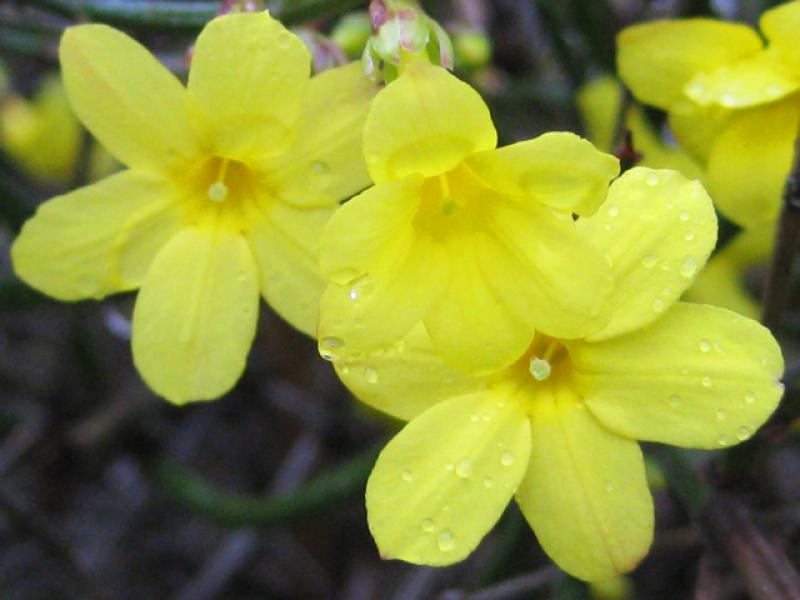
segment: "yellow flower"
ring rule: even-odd
[[[606,316],[601,311],[610,288],[609,268],[602,252],[583,238],[576,229],[571,213],[590,214],[604,198],[610,180],[618,174],[618,160],[597,150],[588,142],[568,133],[554,133],[499,149],[489,111],[477,92],[441,68],[416,61],[375,97],[364,128],[364,151],[374,186],[346,203],[327,224],[320,242],[320,265],[331,283],[323,295],[320,313],[320,349],[324,356],[355,354],[395,343],[422,319],[438,352],[462,369],[486,371],[511,364],[527,349],[536,329],[566,338],[578,337],[603,327]]]
[[[585,580],[603,580],[633,568],[647,552],[653,534],[653,507],[638,439],[697,448],[721,448],[749,438],[773,411],[781,395],[782,355],[772,335],[761,324],[721,308],[677,301],[704,263],[716,239],[716,218],[711,202],[701,185],[674,172],[635,167],[611,184],[605,204],[592,217],[577,220],[582,235],[609,253],[615,285],[610,301],[612,317],[606,328],[580,340],[566,340],[538,334],[524,356],[509,368],[483,377],[469,377],[446,366],[435,353],[421,323],[396,347],[359,358],[335,360],[336,371],[357,397],[380,410],[411,421],[381,452],[367,485],[366,498],[370,528],[383,557],[430,565],[450,564],[466,557],[502,514],[508,502],[515,497],[544,550],[566,571]]]
[[[157,392],[175,403],[213,398],[227,391],[241,374],[256,328],[259,291],[283,318],[309,334],[316,329],[318,298],[323,286],[316,267],[315,246],[320,229],[341,199],[369,183],[360,153],[360,130],[373,91],[355,64],[309,78],[310,56],[302,42],[266,13],[228,15],[211,21],[198,37],[187,89],[144,48],[120,32],[100,24],[69,28],[62,39],[60,54],[66,90],[77,115],[102,144],[129,169],[100,182],[46,202],[23,229],[11,252],[16,272],[33,287],[62,300],[96,298],[141,287],[133,315],[133,356],[143,378]]]
[[[611,76],[602,76],[584,85],[577,93],[577,105],[590,141],[603,151],[613,152],[618,141],[614,139],[616,123],[623,99],[623,91],[619,82]],[[641,107],[634,105],[627,110],[625,117],[625,126],[631,131],[635,149],[642,154],[641,166],[659,169],[674,169],[691,179],[704,180],[704,174],[698,163],[681,148],[667,145],[651,125]]]
[[[710,192],[720,210],[738,224],[747,227],[774,220],[778,213],[780,196],[792,161],[794,143],[800,123],[800,55],[796,34],[800,26],[800,0],[795,0],[765,12],[759,25],[769,44],[765,47],[756,31],[744,25],[704,19],[693,19],[647,23],[626,28],[618,37],[618,67],[621,78],[639,100],[668,111],[670,127],[681,144],[707,167]]]
[[[760,266],[765,269],[773,248],[776,228],[774,223],[769,222],[758,226],[741,231],[712,257],[693,285],[686,293],[684,299],[693,302],[711,304],[729,309],[752,318],[759,318],[760,306],[759,300],[747,291],[746,282],[748,273]]]
[[[0,146],[29,176],[61,185],[67,185],[74,175],[80,153],[81,139],[80,124],[71,109],[59,77],[55,75],[49,75],[43,81],[34,98],[30,101],[21,96],[11,95],[0,103]]]

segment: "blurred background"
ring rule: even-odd
[[[234,390],[216,402],[177,408],[149,393],[132,366],[129,342],[133,295],[119,295],[100,302],[57,303],[24,286],[11,272],[7,247],[40,201],[113,172],[120,166],[86,134],[71,113],[58,79],[57,46],[62,29],[76,22],[107,22],[125,30],[152,49],[181,78],[187,73],[187,53],[200,27],[221,9],[221,2],[165,0],[0,0],[0,435],[0,598],[7,600],[65,599],[295,599],[498,600],[515,598],[572,599],[798,599],[796,567],[800,558],[800,429],[798,418],[800,305],[795,297],[780,334],[787,360],[787,397],[769,424],[748,442],[724,452],[688,452],[646,447],[658,522],[651,554],[633,575],[590,587],[568,577],[549,563],[515,505],[511,505],[496,528],[465,563],[437,570],[380,559],[367,529],[363,499],[366,478],[379,448],[402,425],[353,402],[311,340],[291,329],[264,306],[246,373]],[[702,179],[702,170],[671,143],[662,114],[632,105],[614,79],[614,35],[625,25],[654,18],[706,15],[756,24],[760,12],[776,3],[757,0],[571,0],[431,0],[424,7],[453,37],[456,72],[479,89],[489,102],[503,145],[553,129],[581,132],[606,151],[631,152],[616,139],[621,124],[633,130],[636,148],[652,166],[671,166]],[[316,70],[360,56],[370,30],[365,1],[280,0],[266,5],[313,47]],[[759,252],[740,252],[734,267],[702,294],[723,290],[742,312],[757,314],[769,245]],[[725,248],[737,228],[723,221],[719,249]]]

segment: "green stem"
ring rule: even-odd
[[[29,0],[32,4],[55,11],[73,18],[87,17],[93,19],[126,25],[180,29],[199,29],[216,15],[221,5],[220,1],[203,0],[180,2],[164,0],[154,0],[146,2],[139,0]],[[288,25],[295,24],[323,17],[330,17],[364,4],[365,0],[282,0],[268,3],[272,14]]]
[[[363,488],[379,449],[371,448],[339,465],[333,472],[325,473],[289,494],[263,497],[224,493],[170,461],[163,461],[157,467],[155,473],[156,480],[174,500],[194,511],[209,517],[221,525],[233,527],[246,526],[270,527],[317,514],[321,510],[341,502]]]

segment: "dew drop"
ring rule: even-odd
[[[411,471],[406,469],[407,470],[402,471],[401,475],[401,479],[404,481],[408,483],[413,482],[414,478],[414,477]]]
[[[459,461],[455,468],[455,472],[457,476],[463,479],[469,478],[472,474],[473,467],[472,466],[472,462],[468,459],[463,459]]]
[[[491,488],[494,486],[494,482],[492,478],[490,477],[485,477],[483,480],[483,486],[486,488]]]
[[[671,288],[667,287],[664,287],[662,290],[662,295],[667,296],[669,296],[671,293]]]
[[[503,466],[511,466],[515,461],[514,456],[509,452],[504,452],[500,458],[500,464]]]
[[[695,238],[695,234],[691,231],[688,230],[684,232],[684,239],[687,241],[691,241]]]
[[[689,278],[693,276],[696,272],[697,268],[697,264],[694,258],[690,257],[686,257],[681,264],[680,271],[681,275],[685,278]]]
[[[619,214],[619,208],[615,205],[610,205],[607,210],[609,216],[612,217],[617,217]]]
[[[688,211],[684,210],[683,210],[679,212],[679,220],[682,222],[688,222],[690,219],[690,215]]]
[[[379,378],[377,371],[373,368],[369,367],[365,367],[363,373],[366,381],[371,384],[375,384],[378,382]]]
[[[726,435],[722,434],[724,435],[720,435],[717,441],[717,442],[720,447],[724,447],[729,445],[729,441]]]
[[[375,288],[375,281],[370,275],[364,275],[351,282],[348,294],[349,299],[355,302],[367,295]]]
[[[443,530],[439,535],[437,541],[438,548],[443,552],[449,552],[454,548],[455,544],[455,540],[453,534],[448,530]]]
[[[289,31],[285,31],[280,33],[277,37],[276,42],[279,48],[284,49],[288,49],[292,42],[293,35],[288,32]]]
[[[483,422],[487,422],[491,421],[491,415],[487,414],[489,413],[484,413],[481,417],[481,421]]]
[[[472,414],[470,417],[470,421],[474,423],[476,423],[480,421],[480,416],[477,414]]]
[[[454,464],[451,462],[449,462],[445,464],[445,470],[448,471],[452,471],[454,468]]]
[[[427,533],[431,533],[434,530],[435,526],[432,520],[430,519],[425,519],[421,522],[420,526],[423,532]]]
[[[529,368],[530,374],[538,381],[544,381],[550,376],[551,370],[551,366],[549,361],[536,357],[530,359]]]
[[[727,413],[724,409],[721,409],[717,410],[716,415],[717,420],[722,421],[726,420],[727,418]]]
[[[652,255],[647,255],[643,257],[641,262],[644,267],[649,269],[654,267],[658,261],[658,256]]]
[[[706,339],[702,339],[699,343],[699,347],[700,351],[705,353],[710,351],[712,346],[711,342],[710,341]]]
[[[665,306],[663,300],[659,299],[655,299],[652,304],[653,310],[657,313],[659,313],[663,311]]]
[[[663,271],[670,271],[671,269],[671,265],[669,261],[665,259],[661,261],[660,268]]]
[[[646,176],[645,181],[645,182],[648,186],[653,187],[657,186],[659,182],[659,176],[655,173],[651,173]]]
[[[755,394],[751,391],[747,391],[744,397],[745,403],[749,404],[753,404],[754,403],[756,399]]]
[[[751,437],[752,433],[753,433],[750,428],[746,426],[741,426],[737,431],[736,436],[739,441],[744,441]]]
[[[329,185],[331,168],[327,163],[320,161],[312,161],[308,168],[308,179],[311,186],[317,189],[324,189]]]
[[[318,351],[321,357],[326,360],[331,361],[335,360],[338,356],[338,352],[344,346],[344,342],[339,337],[323,337],[318,344]]]
[[[701,380],[701,385],[706,388],[710,388],[712,385],[712,381],[710,377],[708,376],[703,376]]]

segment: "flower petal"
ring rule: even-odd
[[[670,129],[684,150],[702,164],[706,164],[712,148],[718,137],[730,120],[733,114],[732,110],[724,108],[716,104],[701,106],[685,98],[674,103],[668,114],[668,121]]]
[[[368,115],[364,132],[364,152],[372,180],[379,183],[413,174],[431,176],[444,173],[454,168],[468,156],[478,151],[492,149],[496,144],[496,133],[487,107],[478,92],[442,68],[421,61],[410,64],[399,77],[376,95]]]
[[[690,447],[718,448],[749,438],[774,410],[783,392],[778,381],[784,368],[780,348],[768,330],[756,322],[719,307],[677,303],[667,314],[646,329],[602,343],[577,342],[568,346],[577,386],[593,414],[610,429],[626,437]]]
[[[393,262],[397,253],[406,247],[409,238],[412,234],[412,222],[421,202],[420,190],[421,178],[409,177],[404,179],[374,186],[353,198],[336,211],[323,232],[320,242],[320,264],[323,274],[333,282],[344,285],[361,275],[379,269],[380,265]]]
[[[800,124],[800,105],[795,97],[784,101],[737,114],[721,134],[712,148],[708,166],[710,191],[721,212],[738,224],[748,227],[776,219],[779,209],[781,196],[791,165],[797,131]]]
[[[196,159],[200,150],[200,144],[190,122],[189,97],[182,85],[148,50],[123,33],[104,25],[93,24],[69,27],[61,39],[60,58],[64,82],[70,102],[79,118],[99,141],[121,162],[130,167],[141,167],[153,170],[170,170],[183,161]]]
[[[532,140],[521,142],[495,150],[482,152],[469,158],[466,163],[486,182],[497,191],[523,198],[528,202],[539,202],[561,211],[582,214],[592,214],[605,198],[609,182],[619,174],[619,162],[617,158],[599,151],[589,142],[572,133],[551,131]]]
[[[767,261],[773,250],[776,225],[772,221],[762,225],[739,232],[734,238],[711,258],[694,283],[683,296],[685,300],[696,303],[713,305],[728,309],[753,319],[759,319],[760,307],[758,301],[749,293],[745,284],[748,270]]]
[[[615,285],[609,303],[612,316],[607,327],[589,338],[593,340],[605,339],[643,327],[657,318],[690,286],[696,274],[704,265],[716,242],[717,224],[712,202],[699,182],[688,180],[678,172],[637,167],[627,172],[611,185],[607,202],[593,217],[578,220],[577,225],[586,238],[605,250],[610,258]]]
[[[311,80],[294,144],[287,152],[274,158],[268,166],[272,174],[270,181],[275,196],[286,202],[303,207],[333,206],[341,200],[367,187],[370,181],[362,151],[362,133],[369,105],[377,89],[364,74],[358,62],[325,71]]]
[[[212,131],[211,138],[216,154],[245,161],[255,156],[276,154],[286,149],[291,140],[293,127],[302,110],[310,73],[310,54],[302,41],[265,12],[230,14],[212,20],[199,35],[194,51],[188,84],[189,91],[205,115],[204,125]]]
[[[156,392],[176,404],[216,398],[229,390],[241,375],[255,334],[258,305],[258,281],[256,267],[251,251],[241,235],[220,227],[211,226],[204,228],[187,228],[178,233],[156,257],[139,294],[134,309],[132,342],[134,362],[149,386]]]
[[[725,108],[740,109],[773,102],[796,92],[800,87],[800,78],[793,74],[788,66],[771,50],[766,50],[734,64],[725,66],[709,72],[697,73],[684,87],[684,93],[691,100],[702,106],[717,104]]]
[[[272,201],[261,213],[250,220],[247,238],[258,267],[260,290],[269,305],[282,317],[299,330],[311,336],[316,334],[319,317],[319,303],[325,284],[318,267],[318,241],[324,225],[330,218],[336,208],[302,209]]]
[[[647,552],[652,540],[654,524],[653,506],[646,480],[643,457],[637,443],[613,434],[599,423],[566,385],[541,386],[541,396],[537,397],[531,421],[532,448],[526,475],[516,495],[518,503],[546,553],[563,569],[574,576],[589,581],[606,579],[633,569]]]
[[[480,374],[487,373],[506,367],[518,359],[532,342],[535,332],[533,328],[514,314],[493,291],[479,262],[479,250],[474,237],[454,239],[448,246],[448,254],[451,261],[451,274],[449,282],[443,294],[423,318],[435,350],[448,362],[468,373]]]
[[[800,50],[797,43],[797,33],[800,28],[800,2],[795,1],[784,3],[764,12],[760,18],[759,27],[770,43],[770,47],[779,52],[783,58],[792,64],[796,70],[800,68]]]
[[[502,514],[524,474],[531,442],[528,420],[512,402],[501,407],[497,395],[487,392],[458,397],[436,405],[409,423],[383,450],[367,483],[366,498],[369,525],[382,556],[425,565],[446,565],[462,560],[473,550]]]
[[[401,340],[388,349],[358,357],[350,357],[334,360],[334,365],[341,380],[358,399],[376,409],[403,420],[409,421],[435,404],[448,399],[484,389],[485,385],[482,379],[468,376],[448,366],[435,351],[423,323],[419,323]]]
[[[426,236],[408,235],[392,256],[393,262],[382,269],[356,278],[347,285],[329,284],[322,297],[320,308],[320,322],[318,336],[323,350],[326,344],[343,356],[351,356],[380,349],[400,340],[417,324],[446,289],[450,274],[450,268],[443,247]]]
[[[497,296],[519,319],[530,327],[556,337],[573,338],[593,333],[605,325],[607,318],[605,302],[611,289],[611,281],[608,264],[601,250],[590,243],[577,231],[571,216],[560,215],[550,208],[534,204],[524,207],[516,203],[504,202],[493,207],[489,226],[494,235],[477,237],[474,242],[480,246],[481,269],[492,286]]]
[[[61,300],[77,300],[87,298],[101,298],[107,294],[136,288],[140,285],[156,253],[178,230],[182,217],[178,204],[180,199],[166,181],[157,176],[131,171],[125,171],[101,181],[48,201],[41,205],[34,217],[26,222],[11,250],[15,272],[32,287]]]
[[[683,20],[650,22],[627,27],[618,36],[617,66],[622,80],[642,102],[667,110],[681,96],[684,85],[697,73],[714,70],[756,53],[763,47],[756,32],[744,25],[705,19],[685,19]]]

